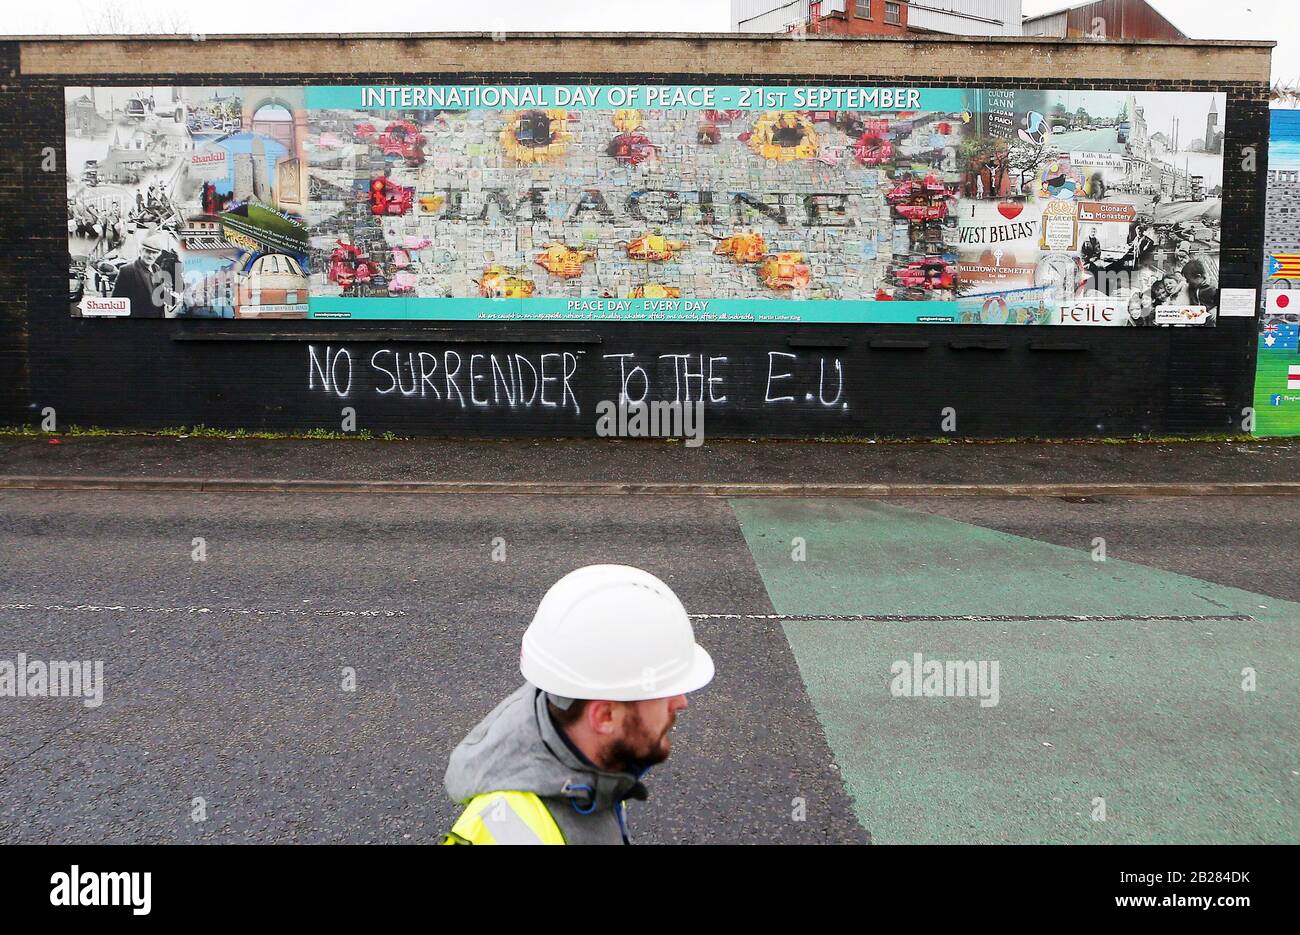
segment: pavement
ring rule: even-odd
[[[902,443],[709,440],[696,449],[671,440],[564,439],[332,441],[146,436],[61,436],[55,444],[43,436],[0,436],[0,476],[173,478],[377,481],[585,482],[735,484],[988,484],[1297,483],[1300,479],[1300,439],[1239,442],[1109,444],[1098,442],[1036,443]]]
[[[638,843],[1292,842],[1300,836],[1296,724],[1300,717],[1300,501],[1288,496],[1142,497],[623,497],[163,492],[0,489],[0,658],[103,660],[105,703],[90,709],[75,698],[0,698],[0,842],[434,842],[455,817],[440,783],[450,749],[518,682],[518,640],[544,590],[565,571],[596,561],[629,562],[658,574],[680,594],[719,673],[679,720],[672,759],[651,772],[649,801],[631,809],[630,827]],[[890,445],[711,442],[697,451],[666,444],[507,442],[270,442],[72,437],[55,446],[31,437],[0,441],[0,475],[244,476],[488,478],[815,478],[974,483],[1001,478],[1243,478],[1255,483],[1294,479],[1299,446],[1280,442],[1191,445]],[[998,693],[908,697],[893,667],[922,659],[998,664]],[[356,671],[356,691],[343,689],[345,670]]]

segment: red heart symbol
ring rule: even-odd
[[[1024,207],[1023,203],[1011,202],[998,203],[997,209],[1002,216],[1009,220],[1014,219],[1022,213]]]

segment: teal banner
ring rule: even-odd
[[[842,110],[891,112],[917,110],[960,112],[968,108],[968,92],[962,89],[881,87],[836,87],[625,85],[419,85],[415,86],[311,86],[306,89],[306,106],[310,109],[402,110],[445,109],[449,110],[555,108],[586,110],[633,108],[679,110]]]

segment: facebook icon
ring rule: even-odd
[[[1270,404],[1276,407],[1282,405],[1282,400],[1283,398],[1281,394],[1275,394],[1270,397]]]

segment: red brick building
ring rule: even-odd
[[[845,0],[839,3],[817,2],[813,0],[810,4],[810,23],[817,23],[812,31],[849,35],[900,35],[908,32],[908,3],[904,0]]]
[[[744,32],[806,32],[812,34],[826,34],[864,36],[883,35],[902,35],[908,32],[908,0],[789,0],[734,0],[732,12],[734,29]]]

